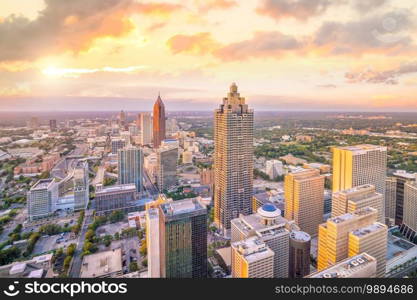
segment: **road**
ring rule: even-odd
[[[150,197],[156,197],[159,193],[159,191],[155,184],[153,184],[146,170],[145,169],[143,173],[144,175],[144,187],[145,189],[148,193]]]
[[[70,156],[76,156],[83,155],[87,150],[88,145],[82,144],[78,144],[80,145],[76,145],[76,148],[70,152],[67,156],[63,157],[55,166],[51,172],[52,177],[56,177],[62,179],[64,179],[74,168],[78,160],[76,159],[67,159],[69,160],[65,159]]]
[[[91,210],[85,210],[85,215],[79,236],[77,241],[77,245],[76,249],[69,273],[69,277],[74,278],[79,278],[81,269],[82,262],[82,258],[81,255],[83,251],[82,249],[84,244],[85,236],[86,233],[88,229],[88,227],[93,221],[93,214],[92,216],[93,211]]]

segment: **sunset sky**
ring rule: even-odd
[[[168,110],[213,110],[221,101],[232,82],[236,82],[250,106],[258,110],[334,110],[417,111],[417,4],[412,0],[185,0],[140,1],[136,0],[0,0],[0,110],[149,110],[159,91]]]

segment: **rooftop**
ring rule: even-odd
[[[382,146],[367,144],[363,144],[361,145],[356,145],[352,146],[340,147],[339,149],[351,151],[356,153],[353,154],[360,154],[364,152],[373,151],[385,151],[388,149],[384,146]]]
[[[348,213],[335,217],[328,219],[327,222],[332,222],[338,224],[351,220],[357,217],[368,215],[372,213],[376,213],[377,211],[376,209],[369,207],[364,207],[366,208],[359,209],[355,211],[352,213]]]
[[[407,179],[417,180],[417,173],[408,173],[407,171],[403,170],[398,170],[392,174],[397,177],[401,177]]]
[[[232,248],[239,252],[245,259],[249,263],[273,256],[274,252],[269,248],[267,246],[262,240],[257,237],[252,237],[247,239],[233,243],[232,244]]]
[[[119,185],[114,185],[107,187],[103,187],[103,189],[99,191],[96,192],[96,195],[99,194],[113,192],[123,191],[136,190],[136,188],[135,184],[123,184]]]
[[[48,178],[50,179],[42,179],[37,182],[32,186],[31,191],[36,190],[47,189],[52,182],[54,182],[54,179],[52,178]]]
[[[195,211],[206,210],[206,208],[195,198],[190,198],[188,199],[187,199],[176,201],[165,203],[160,206],[165,215],[171,215],[171,216],[183,214]]]
[[[290,238],[294,240],[299,241],[307,242],[311,240],[311,236],[307,233],[302,231],[292,231],[290,234]]]
[[[276,220],[274,225],[266,225],[262,222],[263,218],[260,214],[256,213],[257,214],[246,215],[248,216],[242,215],[238,218],[234,219],[231,221],[241,232],[248,233],[252,231],[262,231],[263,229],[270,228],[273,226],[276,227],[285,227],[289,222],[288,220],[281,216],[280,215],[276,217]]]
[[[94,278],[106,276],[122,271],[122,252],[121,247],[113,250],[101,252],[89,255],[84,256],[81,269],[80,276],[82,278]]]
[[[375,191],[375,186],[370,184],[366,184],[358,186],[345,190],[343,190],[336,193],[345,194],[349,194],[361,192],[370,191]]]
[[[359,237],[363,237],[369,234],[382,230],[386,230],[387,227],[381,223],[377,222],[374,223],[365,227],[360,228],[351,232],[351,234],[356,236]]]
[[[373,257],[365,253],[364,253],[348,258],[326,269],[309,275],[308,278],[336,278],[355,277],[354,273],[365,267],[371,265],[369,264],[374,264],[376,269],[376,259]]]

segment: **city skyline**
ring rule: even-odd
[[[104,2],[93,0],[86,7],[83,1],[57,1],[31,0],[22,5],[14,1],[6,0],[0,4],[0,41],[5,46],[0,53],[0,111],[29,110],[129,110],[136,109],[149,111],[158,91],[162,94],[168,110],[211,110],[215,108],[218,94],[234,80],[246,88],[242,90],[256,110],[326,110],[361,111],[417,111],[416,87],[417,83],[416,42],[414,37],[417,29],[415,22],[416,6],[410,1],[336,1],[272,1],[268,0],[239,2],[232,0],[188,1],[165,0],[157,1],[113,0]],[[251,19],[251,26],[240,26],[240,20]]]

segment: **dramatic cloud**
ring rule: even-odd
[[[219,58],[226,61],[241,60],[253,57],[264,57],[273,56],[277,57],[286,53],[303,48],[303,43],[291,36],[283,34],[277,31],[272,32],[256,32],[252,39],[242,41],[230,44],[217,50],[214,54]]]
[[[219,44],[212,38],[211,34],[207,32],[202,32],[204,33],[200,33],[193,35],[176,35],[170,38],[167,42],[167,44],[173,54],[184,53],[193,54],[195,55],[211,53],[211,52],[219,47]]]
[[[356,72],[349,72],[345,74],[345,77],[349,83],[363,83],[382,84],[393,85],[398,84],[398,77],[409,74],[417,73],[417,62],[412,62],[414,63],[410,63],[402,65],[397,68],[392,69],[383,71],[377,71],[369,69],[367,70]]]
[[[278,20],[285,18],[294,18],[298,20],[305,20],[311,17],[315,16],[320,15],[326,11],[330,5],[331,5],[338,1],[324,0],[263,0],[261,6],[258,7],[257,12],[260,14],[268,16]]]
[[[32,60],[45,55],[69,51],[78,52],[89,48],[94,40],[101,37],[119,37],[128,33],[134,28],[134,24],[128,19],[130,15],[136,13],[151,15],[165,15],[182,8],[178,5],[160,3],[144,4],[137,3],[133,0],[56,0],[45,0],[46,8],[40,12],[38,18],[32,21],[22,16],[13,15],[6,18],[0,23],[0,61]]]
[[[345,23],[331,22],[327,22],[322,25],[314,36],[313,43],[313,47],[321,47],[327,50],[331,54],[349,54],[356,55],[370,52],[385,51],[386,54],[395,54],[401,52],[406,52],[410,50],[413,43],[412,37],[412,32],[415,28],[415,23],[411,14],[406,11],[396,11],[386,14],[374,16],[357,21],[353,21]]]
[[[242,60],[254,57],[264,57],[273,56],[277,57],[291,51],[303,48],[303,44],[291,36],[286,35],[276,31],[271,32],[256,32],[252,39],[242,41],[226,45],[222,45],[214,40],[209,32],[205,32],[192,35],[178,35],[171,37],[167,42],[167,44],[173,54],[184,53],[198,55],[211,54],[224,61],[231,61]]]

